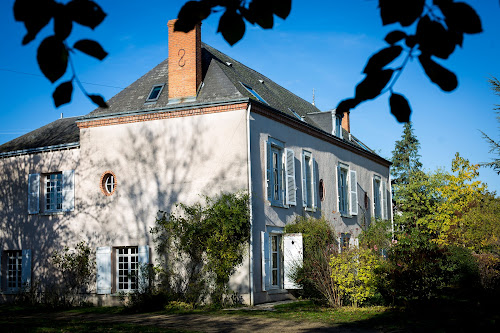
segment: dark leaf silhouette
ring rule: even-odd
[[[391,112],[396,118],[398,122],[410,122],[411,108],[407,100],[404,96],[399,94],[392,93],[389,100]]]
[[[98,95],[90,95],[90,94],[86,96],[89,97],[92,101],[92,102],[100,107],[104,108],[108,108],[108,106],[106,102],[105,101],[102,96]]]
[[[393,46],[386,48],[373,55],[372,55],[364,69],[363,73],[368,73],[376,71],[380,71],[384,67],[394,60],[401,54],[402,50],[402,46]]]
[[[479,17],[473,8],[466,4],[462,2],[446,2],[442,1],[439,3],[439,7],[446,18],[445,21],[449,29],[454,31],[466,33],[470,34],[474,34],[482,32],[482,26],[481,21]]]
[[[15,20],[23,22],[27,30],[27,34],[23,38],[22,44],[25,45],[35,39],[37,35],[50,21],[52,17],[55,4],[53,0],[41,0],[37,1],[23,0],[16,0],[13,7],[14,15]]]
[[[388,34],[387,35],[384,40],[389,44],[392,45],[398,42],[406,37],[408,35],[404,32],[399,30],[394,30],[396,31],[393,31]]]
[[[195,26],[210,15],[211,11],[211,6],[203,1],[189,1],[185,3],[179,12],[178,19],[175,23],[174,28],[175,31],[179,31],[188,32],[192,30]]]
[[[251,20],[256,23],[260,26],[265,29],[270,29],[274,26],[273,9],[268,3],[267,0],[253,0],[248,7]]]
[[[56,108],[71,101],[73,89],[72,80],[61,83],[58,87],[57,87],[52,96],[55,104]]]
[[[355,99],[346,99],[342,101],[341,101],[336,108],[336,113],[343,113],[347,112],[351,109],[355,108],[359,103],[360,102]]]
[[[372,99],[378,96],[381,92],[383,88],[387,85],[390,80],[392,76],[394,71],[390,69],[374,72],[370,72],[362,82],[358,84],[356,88],[355,99],[361,101]]]
[[[440,87],[444,91],[450,92],[454,90],[458,85],[457,77],[454,73],[448,70],[432,60],[429,55],[423,54],[419,56],[419,60],[425,72],[429,79]]]
[[[272,0],[273,12],[279,17],[283,19],[287,18],[291,10],[291,0]]]
[[[103,60],[108,54],[101,46],[98,42],[92,40],[84,39],[85,40],[80,40],[75,43],[73,47],[78,50],[88,55],[98,59]]]
[[[409,48],[413,48],[416,45],[418,41],[417,42],[417,37],[414,35],[410,35],[405,39],[405,43]]]
[[[417,38],[421,51],[425,53],[431,54],[443,59],[447,59],[449,56],[455,50],[456,40],[453,34],[446,30],[444,26],[440,23],[432,20],[427,15],[421,18],[417,26]]]
[[[64,40],[71,34],[72,28],[72,24],[73,24],[71,19],[67,13],[64,6],[60,5],[58,5],[58,9],[57,13],[54,17],[54,32],[55,36],[62,40]]]
[[[43,40],[38,49],[37,54],[37,60],[40,68],[45,77],[46,77],[53,83],[59,79],[65,72],[67,67],[68,59],[68,53],[62,41],[54,36],[49,36]]]
[[[402,26],[408,26],[414,23],[421,14],[424,8],[425,0],[413,0],[409,1],[393,0],[379,0],[380,15],[381,15],[383,25],[386,25],[399,22]]]
[[[66,6],[69,14],[72,20],[84,26],[91,27],[89,28],[93,29],[98,26],[104,19],[106,15],[99,5],[92,1],[88,0],[71,0]]]
[[[231,45],[233,45],[240,40],[243,36],[245,32],[245,23],[242,17],[234,11],[227,10],[221,17],[219,23],[218,32],[221,32],[225,40]]]

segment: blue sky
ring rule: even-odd
[[[364,77],[361,73],[369,56],[384,47],[383,37],[397,26],[382,27],[376,0],[328,1],[313,1],[293,0],[292,11],[287,20],[276,19],[274,29],[268,30],[248,25],[244,39],[231,48],[217,32],[217,15],[202,24],[202,40],[248,66],[260,72],[306,100],[311,101],[314,88],[316,105],[322,110],[333,109],[341,99],[353,97],[355,85]],[[417,61],[410,62],[394,89],[407,97],[413,109],[412,119],[416,134],[421,144],[421,160],[428,171],[443,168],[449,170],[456,151],[473,163],[489,161],[493,156],[488,153],[489,147],[480,134],[481,130],[500,141],[499,123],[493,110],[495,104],[500,104],[500,98],[491,91],[487,79],[492,76],[500,77],[500,43],[497,36],[500,31],[500,6],[498,0],[470,1],[482,19],[484,33],[477,35],[466,35],[463,49],[458,49],[443,65],[456,73],[459,79],[459,86],[453,93],[444,93],[424,75]],[[82,38],[96,39],[110,54],[103,62],[76,53],[74,59],[78,76],[90,93],[98,93],[108,99],[148,71],[167,57],[167,20],[175,18],[184,1],[170,0],[133,1],[97,0],[108,16],[95,31],[77,26],[69,39],[70,44]],[[23,47],[21,41],[25,33],[24,25],[13,20],[12,9],[13,0],[1,0],[0,5],[0,30],[2,34],[2,50],[0,54],[0,89],[3,103],[0,113],[0,144],[55,120],[63,113],[65,117],[83,115],[93,110],[94,106],[76,89],[72,104],[55,109],[51,96],[55,86],[42,76],[36,61],[36,49],[41,40],[51,33],[51,28],[45,28],[33,43]],[[351,132],[386,159],[390,157],[396,140],[400,139],[403,127],[389,112],[387,94],[374,101],[362,104],[351,113]],[[480,168],[480,180],[488,184],[488,189],[500,192],[500,176],[489,169]]]

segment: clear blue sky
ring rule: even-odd
[[[217,16],[205,21],[202,27],[202,40],[212,46],[265,75],[306,100],[312,101],[312,89],[316,91],[316,104],[322,111],[334,108],[340,100],[353,96],[356,84],[363,78],[361,72],[369,56],[385,46],[383,37],[396,26],[382,27],[376,0],[328,1],[293,0],[292,12],[286,20],[276,19],[275,29],[267,30],[249,25],[243,40],[231,48],[217,32]],[[499,123],[495,119],[494,104],[500,104],[500,98],[491,91],[487,79],[492,76],[500,77],[499,61],[500,57],[500,6],[498,0],[470,1],[482,19],[484,33],[477,35],[465,35],[464,49],[458,49],[443,65],[458,74],[460,87],[451,93],[443,93],[425,77],[417,61],[410,63],[394,89],[406,95],[412,106],[415,132],[421,144],[421,160],[428,171],[440,167],[449,170],[456,151],[474,163],[489,161],[493,156],[488,153],[489,147],[480,134],[480,129],[500,141]],[[97,39],[110,54],[103,62],[78,54],[74,58],[79,77],[89,92],[102,94],[107,100],[167,57],[167,20],[175,18],[184,1],[174,0],[128,1],[96,0],[108,15],[104,22],[94,31],[84,27],[76,26],[69,43],[82,38]],[[2,101],[0,116],[0,144],[46,124],[60,117],[83,115],[93,110],[95,106],[75,90],[72,103],[57,110],[53,105],[51,95],[55,86],[42,76],[36,61],[36,49],[41,40],[52,32],[51,28],[45,28],[33,43],[27,46],[20,46],[26,30],[22,24],[14,21],[12,13],[13,0],[1,0],[0,5],[0,30],[2,34],[2,50],[0,54],[0,90]],[[390,158],[396,140],[400,139],[403,126],[389,113],[388,96],[384,95],[376,101],[364,103],[351,113],[351,132],[384,157]],[[500,176],[489,169],[480,168],[480,179],[500,195]]]

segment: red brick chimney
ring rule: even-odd
[[[350,112],[345,112],[343,113],[342,122],[342,128],[344,128],[349,134],[350,132],[350,123],[349,116]]]
[[[179,31],[174,31],[174,25],[176,20],[170,20],[168,23],[168,45],[169,49],[168,62],[168,87],[169,103],[176,103],[190,101],[196,98],[197,91],[201,83],[202,77],[201,54],[201,24],[199,24],[191,31],[187,33]]]

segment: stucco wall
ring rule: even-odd
[[[92,247],[105,246],[128,246],[149,245],[152,251],[151,260],[155,261],[154,245],[150,231],[159,210],[170,211],[177,202],[189,204],[202,200],[200,194],[214,195],[224,191],[237,191],[247,188],[248,178],[247,169],[246,110],[240,110],[194,116],[81,129],[80,148],[66,151],[44,153],[1,159],[0,194],[0,243],[3,250],[32,249],[34,278],[44,273],[40,266],[48,267],[47,259],[54,251],[65,246],[74,247],[78,241],[87,240]],[[28,174],[56,172],[71,169],[75,170],[75,211],[66,213],[28,215],[27,205],[28,191]],[[100,191],[100,179],[105,171],[111,171],[116,175],[117,187],[114,195],[106,196]],[[241,282],[240,292],[248,292],[248,262],[246,262],[232,280]]]
[[[253,248],[255,263],[254,269],[255,275],[254,285],[256,292],[255,301],[260,302],[270,300],[268,293],[262,292],[261,267],[261,253],[260,232],[265,231],[272,227],[281,228],[295,220],[296,216],[313,216],[318,217],[325,216],[327,220],[331,222],[337,233],[350,233],[353,237],[357,237],[361,231],[363,223],[368,224],[373,216],[373,175],[381,176],[381,182],[386,182],[388,191],[390,187],[388,183],[389,168],[354,152],[315,137],[304,132],[290,127],[280,122],[269,119],[262,115],[252,112],[250,121],[251,131],[251,160],[254,228],[253,236],[255,240]],[[284,147],[293,150],[295,154],[295,178],[297,189],[297,205],[284,208],[271,205],[266,196],[266,143],[270,137],[279,140],[284,143]],[[302,153],[304,149],[310,152],[316,161],[317,181],[323,179],[325,190],[325,196],[324,201],[320,201],[316,212],[306,211],[302,205]],[[339,162],[349,165],[350,169],[357,171],[358,216],[349,217],[341,216],[338,206],[337,169]],[[389,215],[391,210],[390,206],[389,193],[387,193],[387,202]],[[365,192],[368,196],[367,205],[365,208]]]

